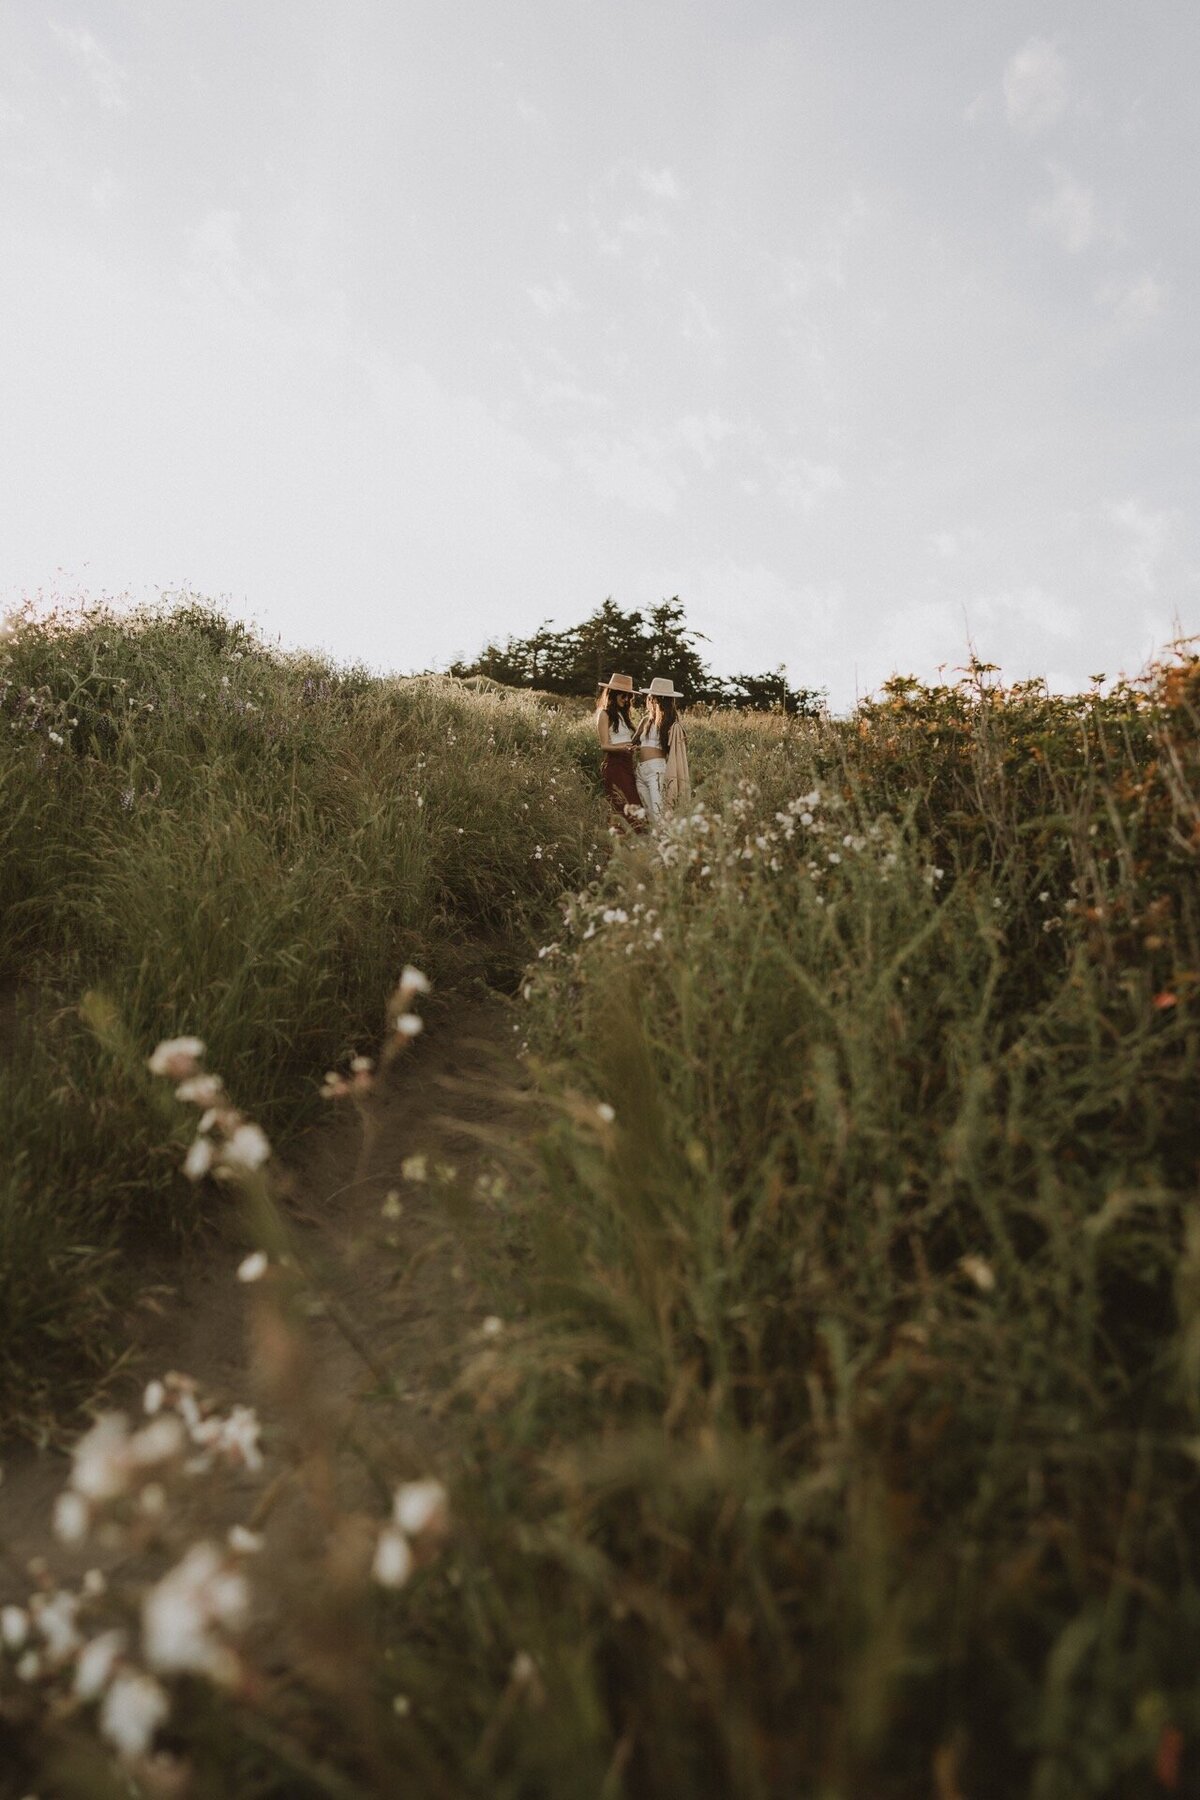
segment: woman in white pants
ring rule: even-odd
[[[676,769],[682,755],[686,769],[686,746],[682,725],[676,713],[675,702],[682,698],[669,678],[655,677],[646,691],[647,711],[635,734],[636,780],[638,797],[651,825],[676,801],[688,796],[675,791],[679,784],[668,783],[668,758],[673,756]]]

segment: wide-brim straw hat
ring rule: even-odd
[[[602,689],[633,695],[636,691],[632,675],[624,673],[615,673],[606,681],[602,681],[600,685]]]
[[[652,679],[648,688],[639,691],[648,697],[661,698],[682,699],[686,696],[675,689],[673,682],[670,678],[658,677]]]

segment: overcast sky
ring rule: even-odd
[[[1137,667],[1177,629],[1200,631],[1200,370],[1196,326],[1200,261],[1200,7],[1192,0],[996,0],[60,0],[0,0],[0,592],[148,592],[188,584],[292,643],[398,670],[436,665],[549,617],[567,626],[610,595],[629,608],[679,593],[721,671],[777,665],[845,705],[898,669],[926,675],[975,649],[1013,676],[1044,673],[1059,687]]]

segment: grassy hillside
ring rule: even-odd
[[[322,1071],[378,1031],[384,1002],[404,962],[416,962],[442,983],[474,973],[511,986],[564,882],[585,880],[602,839],[602,815],[584,771],[591,762],[587,731],[535,697],[477,693],[447,680],[388,681],[273,652],[240,626],[199,604],[119,619],[100,612],[28,625],[0,649],[0,1021],[6,1052],[0,1077],[0,1138],[16,1149],[0,1169],[0,1418],[36,1420],[51,1395],[59,1413],[78,1382],[112,1359],[129,1250],[188,1238],[203,1221],[204,1200],[176,1172],[185,1112],[157,1096],[144,1056],[160,1037],[197,1032],[234,1092],[282,1146],[314,1113]]]
[[[416,1792],[548,1800],[570,1793],[659,1800],[796,1795],[822,1800],[1126,1800],[1200,1790],[1200,1208],[1197,1201],[1200,939],[1200,661],[1182,658],[1105,697],[994,689],[981,668],[950,688],[900,681],[845,722],[695,715],[690,726],[698,804],[658,838],[623,843],[596,868],[597,812],[587,728],[495,696],[324,677],[262,656],[197,615],[130,634],[122,657],[183,644],[216,704],[211,715],[160,705],[118,725],[119,777],[103,733],[47,744],[83,707],[62,694],[14,739],[14,841],[31,872],[8,890],[30,971],[69,1008],[79,987],[104,985],[138,1043],[194,1026],[264,1118],[285,1129],[307,1080],[370,1023],[401,958],[455,976],[481,931],[504,970],[534,919],[546,926],[521,984],[521,1031],[547,1120],[531,1157],[447,1215],[496,1309],[487,1331],[468,1336],[443,1416],[452,1531],[415,1524],[398,1594],[347,1576],[346,1542],[363,1521],[326,1512],[311,1563],[273,1570],[308,1655],[283,1669],[269,1657],[235,1686],[171,1681],[173,1743],[191,1759],[197,1792],[272,1795]],[[162,1199],[180,1145],[123,1063],[67,1010],[33,1040],[71,1074],[69,1155],[54,1163],[81,1221],[143,1222],[153,1203],[182,1230],[188,1198]],[[46,1161],[45,1078],[31,1077],[17,1124]],[[321,1595],[354,1624],[332,1659],[315,1634]],[[270,696],[282,772],[264,786],[276,739],[233,705]],[[274,1342],[300,1331],[280,1272]],[[423,754],[422,806],[390,772]],[[45,671],[59,653],[53,633],[17,648]],[[308,904],[285,908],[300,843]],[[549,745],[557,772],[550,796],[531,777]],[[457,829],[475,820],[476,854],[456,859]]]

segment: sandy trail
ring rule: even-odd
[[[380,1506],[360,1457],[345,1447],[352,1439],[369,1446],[369,1460],[378,1473],[400,1480],[445,1467],[445,1429],[436,1406],[464,1355],[479,1345],[478,1326],[487,1308],[476,1278],[481,1227],[486,1241],[488,1210],[477,1189],[532,1128],[513,1053],[511,1020],[502,1001],[481,997],[458,1005],[415,1042],[376,1098],[376,1134],[364,1160],[360,1127],[346,1101],[301,1144],[290,1176],[287,1209],[297,1255],[314,1275],[324,1308],[309,1320],[306,1394],[343,1446],[338,1462],[338,1482],[360,1504]],[[173,1368],[189,1375],[224,1409],[238,1402],[258,1403],[268,1454],[264,1473],[232,1482],[225,1498],[230,1522],[250,1512],[274,1474],[271,1441],[279,1426],[263,1396],[253,1341],[253,1292],[235,1278],[245,1247],[230,1232],[179,1264],[150,1272],[129,1320],[131,1352],[103,1402],[137,1415],[144,1382]],[[77,1580],[86,1568],[120,1569],[129,1553],[92,1541],[75,1553],[64,1550],[50,1529],[51,1508],[66,1479],[70,1461],[62,1451],[19,1449],[6,1458],[0,1494],[0,1600],[25,1599],[31,1588],[30,1562],[43,1557],[62,1579]],[[426,1157],[432,1180],[405,1180],[401,1164],[414,1154]],[[387,1194],[399,1195],[400,1216],[383,1216]],[[453,1169],[453,1178],[437,1179],[437,1168]]]

